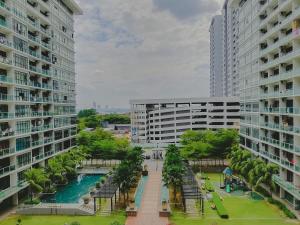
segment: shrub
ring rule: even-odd
[[[81,224],[77,221],[74,221],[69,224],[71,225],[79,225]]]
[[[271,197],[270,193],[264,188],[260,186],[258,186],[255,188],[255,192],[256,191],[266,197]]]
[[[222,218],[229,218],[229,216],[227,212],[227,211],[223,205],[223,204],[219,196],[216,192],[213,192],[212,195],[212,200],[214,203],[216,207],[218,215]]]
[[[96,182],[95,187],[98,189],[101,187],[100,182]]]
[[[40,199],[36,198],[35,199],[31,199],[33,200],[29,199],[26,200],[25,199],[24,204],[29,205],[36,205],[40,203]]]
[[[270,204],[274,204],[274,205],[278,206],[279,209],[282,210],[287,217],[292,219],[296,219],[296,217],[293,212],[292,212],[282,203],[281,202],[270,197],[267,199]]]
[[[113,221],[115,222],[110,223],[110,225],[123,225],[119,222],[117,221]]]
[[[214,187],[209,180],[206,180],[205,183],[205,189],[210,192],[214,192]]]

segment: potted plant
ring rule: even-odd
[[[145,165],[144,166],[142,173],[143,176],[148,176],[148,167],[149,166]]]
[[[89,204],[90,198],[86,196],[83,198],[83,200],[85,205]]]
[[[131,199],[129,205],[130,210],[134,210],[135,208],[135,201]]]
[[[168,207],[167,206],[167,202],[168,201],[164,200],[162,202],[162,209],[163,211],[167,211]]]
[[[101,185],[100,182],[96,182],[95,187],[96,185],[96,189],[100,189]]]

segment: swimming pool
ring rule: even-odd
[[[54,203],[79,203],[81,198],[85,195],[89,193],[90,189],[94,188],[96,182],[100,181],[100,178],[105,175],[84,175],[80,174],[82,175],[78,175],[77,179],[75,179],[71,181],[65,186],[63,186],[57,189],[57,192],[53,195],[51,195],[42,200],[43,202]]]

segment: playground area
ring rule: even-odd
[[[244,187],[245,185],[235,178],[231,180],[233,182],[223,182],[224,175],[217,173],[207,173],[206,175],[209,179],[212,189],[219,195],[223,205],[229,216],[229,219],[221,219],[213,205],[209,200],[205,200],[205,209],[204,216],[188,215],[182,213],[178,211],[174,211],[171,220],[175,225],[226,225],[248,225],[252,224],[259,225],[279,225],[300,224],[298,221],[289,219],[274,205],[270,204],[259,195],[253,195]],[[211,196],[211,193],[207,194]]]

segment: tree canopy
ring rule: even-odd
[[[225,158],[230,151],[232,146],[238,143],[239,139],[238,138],[238,131],[231,129],[221,129],[217,131],[206,130],[204,131],[195,131],[191,130],[187,131],[181,136],[182,152],[182,156],[188,159],[197,160],[210,157],[211,158]]]

